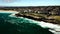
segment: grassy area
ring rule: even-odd
[[[54,19],[60,21],[60,16],[54,16]]]
[[[25,15],[30,15],[40,17],[44,17],[48,16],[44,14],[32,13],[19,13]]]
[[[51,17],[56,20],[60,21],[60,16],[48,16]]]

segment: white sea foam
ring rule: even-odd
[[[31,19],[25,18],[25,20],[28,20],[39,25],[44,28],[52,28],[48,30],[52,32],[54,32],[56,34],[56,31],[60,31],[60,25],[49,23],[48,23],[41,21],[36,21]],[[0,11],[0,13],[12,13],[12,14],[8,16],[12,17],[16,17],[15,15],[15,14],[19,12],[11,11],[2,11],[4,12]],[[24,18],[22,17],[18,17],[16,18]],[[52,29],[54,30],[51,30]]]
[[[25,18],[25,20],[28,20],[39,25],[44,28],[50,28],[54,30],[49,30],[53,32],[54,31],[55,32],[56,31],[60,31],[60,25],[49,23],[48,23],[41,21],[36,21],[31,19]],[[20,18],[24,18],[22,17],[17,17]]]
[[[60,25],[56,24],[48,23],[41,21],[34,21],[33,19],[33,22],[38,24],[39,25],[44,28],[51,28],[48,30],[54,33],[55,33],[57,32],[55,31],[60,32]],[[52,30],[51,31],[51,29],[52,29]]]

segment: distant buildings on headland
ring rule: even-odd
[[[26,13],[34,13],[45,14],[49,14],[56,15],[60,15],[60,6],[39,6],[35,7],[0,7],[0,10],[12,10],[21,12]]]

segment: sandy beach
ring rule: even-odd
[[[0,13],[19,13],[17,11],[13,11],[9,10],[8,11],[6,10],[0,10]]]

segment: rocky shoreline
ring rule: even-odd
[[[60,23],[59,23],[54,19],[50,19],[46,18],[48,19],[40,17],[31,15],[27,14],[29,15],[21,14],[14,14],[18,17],[22,17],[32,19],[38,21],[43,21],[49,23],[57,24],[60,25]]]
[[[29,16],[20,14],[14,14],[18,17],[22,17],[31,19],[36,20],[42,21],[42,19],[39,19],[39,18],[28,15]]]

